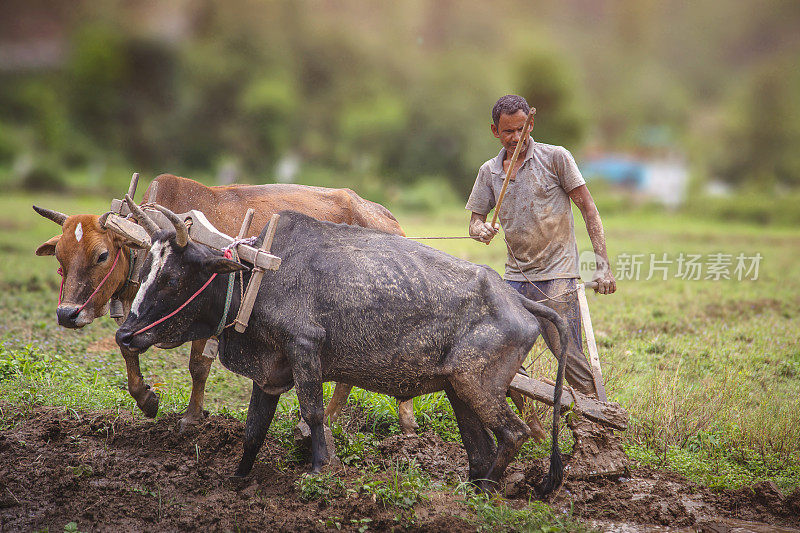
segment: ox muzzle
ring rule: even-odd
[[[79,328],[86,324],[79,324],[78,319],[81,310],[78,306],[62,305],[57,307],[56,312],[58,324],[61,326],[72,329]]]

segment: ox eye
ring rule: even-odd
[[[178,284],[178,278],[172,278],[167,281],[167,286],[171,288],[177,288]]]
[[[102,253],[98,256],[97,263],[101,263],[107,260],[108,256],[109,255],[107,251]]]

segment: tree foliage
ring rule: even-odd
[[[466,193],[480,164],[499,150],[488,130],[490,108],[499,96],[516,91],[538,109],[534,133],[536,140],[566,146],[578,154],[584,141],[607,150],[636,150],[657,138],[673,150],[691,154],[694,167],[737,184],[770,182],[796,186],[800,181],[796,149],[800,92],[794,75],[800,49],[798,3],[791,0],[743,0],[720,9],[717,1],[635,0],[570,0],[557,4],[523,4],[506,0],[491,3],[418,0],[400,3],[324,2],[317,0],[199,2],[142,4],[114,0],[47,11],[47,25],[37,19],[43,12],[22,1],[0,9],[0,36],[6,30],[24,41],[26,23],[34,46],[39,26],[56,27],[62,48],[61,61],[42,67],[8,66],[0,53],[0,178],[5,168],[29,168],[25,160],[47,161],[50,169],[102,168],[110,162],[152,173],[171,171],[186,175],[214,175],[222,162],[234,162],[243,181],[271,181],[276,164],[289,155],[308,167],[323,167],[357,181],[379,176],[386,183],[407,185],[431,175],[445,179],[460,193]]]

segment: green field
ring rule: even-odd
[[[613,260],[644,253],[640,280],[618,279],[618,292],[612,296],[588,295],[609,395],[630,410],[631,426],[625,437],[628,453],[637,461],[676,470],[711,487],[737,487],[771,478],[785,491],[800,486],[800,269],[800,230],[692,220],[673,214],[647,211],[604,216],[609,252]],[[0,380],[1,424],[8,425],[16,413],[37,404],[86,409],[121,409],[137,412],[127,392],[123,362],[113,342],[115,323],[106,317],[77,332],[56,326],[55,311],[59,280],[55,258],[34,256],[35,248],[58,231],[58,227],[31,211],[32,196],[4,195],[0,200]],[[152,350],[142,357],[144,378],[161,393],[161,413],[181,411],[187,403],[191,384],[187,368],[188,346],[171,351]],[[207,384],[206,407],[213,413],[230,413],[243,418],[249,396],[249,382],[215,364]],[[394,212],[409,236],[466,234],[467,213],[459,206],[443,207],[433,214]],[[502,240],[486,246],[470,240],[424,241],[453,255],[501,270],[505,255]],[[730,254],[729,280],[686,280],[676,276],[678,255],[700,254],[704,279],[715,254]],[[447,402],[436,394],[414,400],[419,424],[439,430],[447,438],[455,438],[455,427]],[[375,427],[387,432],[396,431],[394,400],[360,391],[350,401],[361,405]],[[69,213],[103,213],[109,199],[39,196],[35,203]],[[736,280],[736,256],[761,256],[757,280]],[[664,282],[660,272],[648,281],[650,253],[672,260]],[[293,417],[297,408],[291,395],[285,395],[281,417]],[[535,367],[543,372],[553,372],[552,359],[544,356]],[[580,219],[576,224],[581,250],[589,245]],[[528,445],[524,453],[545,454],[546,447]]]

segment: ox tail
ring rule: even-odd
[[[537,491],[541,497],[546,496],[560,486],[563,480],[563,464],[558,445],[559,426],[561,406],[561,400],[566,363],[566,354],[568,339],[568,327],[566,321],[557,313],[545,305],[528,299],[519,294],[522,305],[532,314],[538,318],[542,318],[552,323],[558,331],[561,345],[561,352],[558,356],[558,367],[553,402],[552,448],[549,471],[541,485],[537,487]]]

